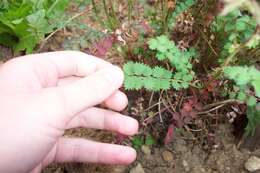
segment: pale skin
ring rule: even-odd
[[[94,163],[117,164],[130,164],[136,159],[136,151],[130,147],[101,143],[79,138],[63,138],[64,130],[79,127],[102,129],[114,131],[127,135],[133,135],[137,133],[138,129],[138,122],[132,118],[116,112],[123,110],[127,105],[127,96],[118,90],[122,85],[124,76],[120,68],[116,67],[109,63],[100,59],[80,52],[67,51],[42,54],[38,54],[16,58],[0,66],[0,139],[1,143],[0,148],[0,172],[7,173],[40,173],[44,167],[54,162],[58,163],[75,162]],[[109,109],[101,109],[96,106],[100,104],[104,105]]]

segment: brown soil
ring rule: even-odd
[[[42,172],[45,173],[116,173],[128,173],[131,169],[131,168],[140,163],[144,169],[146,173],[222,173],[244,173],[248,172],[244,168],[244,164],[250,155],[260,156],[260,149],[253,152],[243,149],[238,151],[233,134],[233,127],[230,123],[220,124],[216,132],[215,140],[218,142],[210,150],[206,147],[183,138],[182,136],[177,134],[173,142],[166,146],[157,145],[150,148],[151,154],[144,153],[143,151],[138,150],[138,157],[136,162],[129,166],[109,166],[103,165],[81,164],[55,165],[51,166]],[[76,129],[68,132],[67,135],[72,136],[76,136],[101,141],[105,142],[114,141],[111,133],[99,131],[80,129]],[[170,155],[170,159],[166,159],[163,155],[167,151]]]

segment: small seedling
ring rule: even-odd
[[[156,52],[155,58],[160,61],[169,61],[173,69],[169,70],[161,66],[151,67],[142,63],[138,63],[130,62],[124,65],[124,70],[126,78],[125,79],[125,88],[129,90],[134,90],[132,89],[138,90],[142,88],[145,88],[152,91],[166,90],[172,88],[178,90],[183,89],[187,89],[194,78],[194,72],[192,71],[191,58],[197,55],[194,49],[191,49],[187,51],[183,51],[179,50],[173,41],[169,40],[167,36],[162,35],[153,39],[149,40],[148,44],[150,49]],[[174,73],[170,70],[175,70],[175,73]]]
[[[247,113],[248,123],[246,130],[247,134],[254,134],[255,129],[258,124],[260,124],[260,113],[259,109],[256,108],[259,107],[259,103],[257,103],[260,96],[260,71],[258,70],[254,67],[249,67],[245,66],[245,67],[236,66],[234,67],[227,67],[224,71],[225,76],[229,79],[234,81],[237,88],[238,88],[236,92],[232,92],[231,97],[237,99],[241,102],[246,103],[248,107]],[[253,93],[251,89],[255,89]]]

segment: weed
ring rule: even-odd
[[[175,9],[172,13],[169,18],[169,27],[173,28],[176,22],[176,18],[181,14],[186,11],[192,6],[196,3],[196,0],[186,0],[182,2],[177,2]]]
[[[238,9],[229,13],[225,16],[218,16],[214,22],[212,26],[213,32],[214,30],[217,34],[220,41],[220,42],[219,46],[224,49],[222,49],[219,60],[222,63],[224,63],[229,55],[233,54],[237,54],[237,49],[241,52],[243,51],[243,47],[251,49],[252,48],[256,48],[256,47],[259,43],[259,38],[254,37],[254,39],[250,40],[251,39],[256,31],[257,25],[256,20],[249,16],[250,15],[244,14]],[[248,44],[249,39],[250,41]]]
[[[69,0],[45,0],[41,1],[27,0],[21,0],[15,1],[5,0],[0,3],[0,43],[7,46],[12,47],[15,52],[24,51],[25,49],[26,53],[31,53],[37,44],[44,38],[46,34],[51,33],[55,29],[60,26],[60,20],[64,13],[64,11],[69,3]]]
[[[172,88],[172,87],[177,90],[183,89],[187,89],[194,78],[194,73],[192,70],[191,58],[197,55],[194,49],[190,49],[189,51],[182,51],[177,48],[174,42],[169,40],[167,36],[162,35],[162,36],[157,37],[148,41],[149,47],[150,49],[155,51],[157,60],[161,61],[165,61],[165,60],[169,61],[172,67],[175,71],[175,73],[162,67],[158,66],[153,68],[141,63],[137,63],[129,62],[124,65],[124,70],[126,78],[125,83],[125,88],[131,90],[133,89],[138,90],[143,87],[149,90],[155,91],[159,91],[161,89],[166,90]]]
[[[252,8],[254,1],[245,3],[239,1],[235,7],[231,4],[227,5],[223,11],[226,15],[217,17],[213,24],[213,29],[217,34],[220,41],[220,49],[222,50],[220,55],[219,60],[221,64],[221,68],[224,72],[224,76],[229,79],[234,81],[234,86],[233,84],[234,91],[229,93],[229,94],[232,99],[236,99],[243,103],[247,104],[247,115],[248,123],[246,129],[246,134],[254,134],[257,125],[260,124],[260,113],[258,100],[260,96],[260,72],[255,67],[251,66],[252,67],[245,66],[248,62],[244,60],[246,60],[245,56],[249,50],[257,50],[259,46],[260,40],[259,32],[257,28],[257,25],[259,21],[259,17],[254,10],[252,12]],[[249,10],[240,10],[239,5],[248,7]],[[228,66],[231,64],[242,64],[243,66]],[[254,56],[252,52],[248,56]]]
[[[117,16],[117,13],[115,9],[115,5],[114,1],[110,0],[102,0],[101,3],[102,5],[100,6],[95,0],[91,0],[94,12],[95,12],[96,18],[99,23],[103,26],[112,31],[116,30],[119,26],[120,22]],[[105,15],[105,20],[101,18],[100,14],[103,12]]]
[[[148,135],[141,137],[143,136],[134,136],[132,139],[132,146],[136,149],[142,149],[140,148],[144,145],[149,146],[151,146],[155,144],[155,140],[150,134],[146,134]]]
[[[260,96],[260,71],[253,67],[245,67],[235,66],[233,67],[227,67],[224,71],[225,76],[229,79],[234,81],[236,86],[239,89],[235,92],[230,93],[230,97],[233,99],[235,98],[239,100],[240,102],[245,103],[246,103],[248,108],[247,113],[248,123],[246,129],[247,134],[253,134],[257,125],[260,124],[260,116],[259,103],[257,103],[257,100]],[[251,88],[253,88],[254,92],[251,91]]]

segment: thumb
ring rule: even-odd
[[[61,105],[56,108],[58,109],[62,108],[62,114],[72,116],[81,111],[87,108],[92,107],[103,102],[104,101],[120,88],[124,80],[124,76],[122,71],[119,67],[113,66],[98,71],[69,85],[59,87],[50,89],[49,88],[47,92],[50,97],[48,102],[52,101],[52,105]]]

